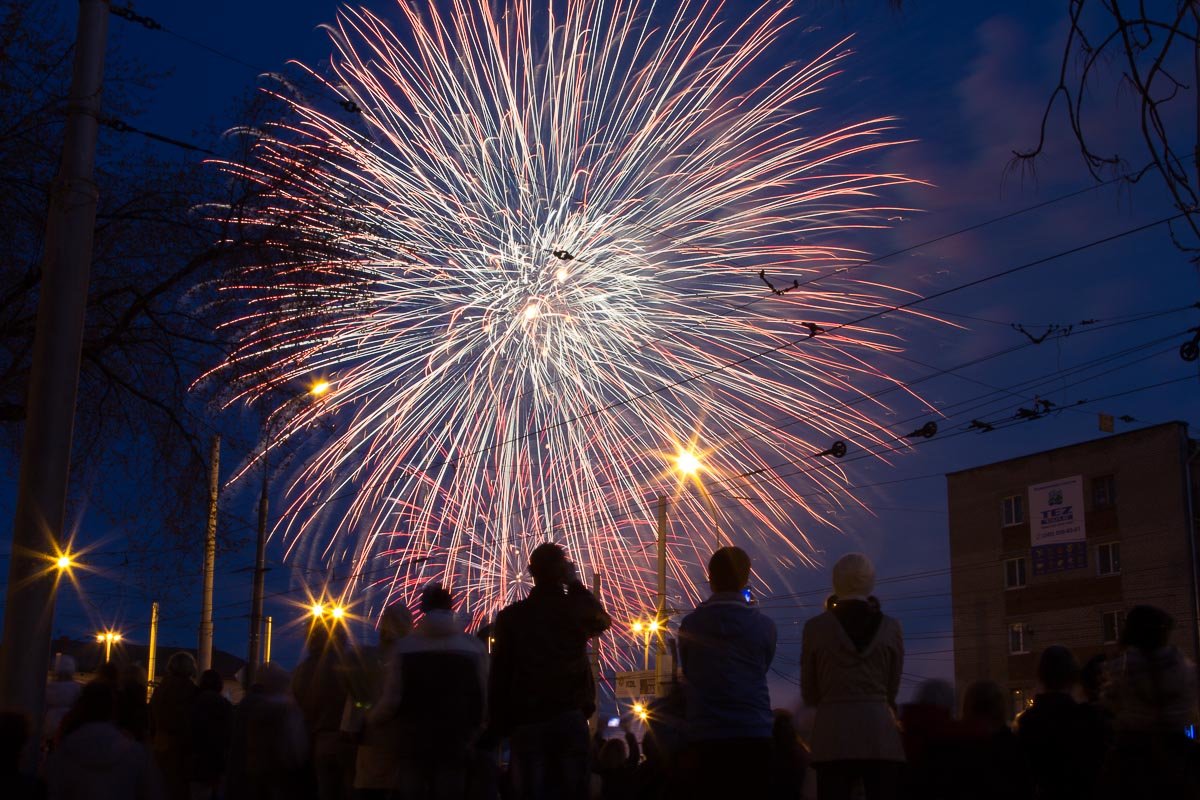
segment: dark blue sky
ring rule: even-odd
[[[995,402],[987,413],[995,416],[1028,404],[1035,394],[1063,405],[1191,375],[1192,380],[1088,405],[990,435],[963,434],[961,416],[946,421],[939,437],[908,452],[846,464],[852,484],[881,484],[859,492],[875,514],[830,510],[843,533],[817,532],[814,539],[826,564],[853,548],[875,557],[879,575],[905,577],[878,589],[886,608],[900,617],[909,639],[907,683],[952,673],[944,472],[1098,437],[1096,412],[1131,415],[1141,425],[1176,419],[1200,425],[1195,366],[1187,367],[1175,353],[1186,328],[1200,324],[1200,310],[1130,322],[1130,315],[1181,307],[1200,300],[1198,273],[1159,226],[927,304],[955,325],[889,322],[908,342],[907,358],[889,362],[891,373],[908,380],[1028,341],[1012,324],[1040,333],[1049,325],[1077,325],[1071,334],[921,384],[922,396],[947,414],[960,413],[971,398],[1042,375],[1059,376],[1045,385]],[[892,114],[900,118],[897,136],[917,141],[890,152],[876,169],[902,171],[932,184],[899,192],[899,202],[923,210],[903,217],[890,232],[863,237],[857,244],[873,254],[893,252],[1092,184],[1061,123],[1052,126],[1052,145],[1034,178],[1006,171],[1013,150],[1030,146],[1060,58],[1065,2],[960,3],[911,1],[897,14],[882,0],[809,0],[794,4],[802,19],[774,52],[778,62],[810,56],[854,31],[856,55],[821,104],[829,127],[867,115]],[[1152,175],[1133,189],[1101,188],[995,225],[912,250],[868,270],[871,276],[925,295],[1153,221],[1171,213],[1160,184]],[[236,100],[257,85],[256,71],[175,37],[113,18],[109,37],[114,53],[171,73],[155,87],[136,126],[211,147],[213,132],[239,122],[232,115]],[[319,25],[334,18],[336,4],[309,0],[184,3],[140,0],[136,9],[171,30],[264,70],[279,70],[289,58],[318,66],[330,53]],[[94,607],[64,596],[54,630],[69,635],[86,636],[101,622],[119,625],[131,639],[145,641],[150,599],[133,589],[117,557],[111,570],[82,577],[84,588],[110,599]],[[829,582],[823,571],[804,571],[776,591],[812,593],[765,603],[781,626],[776,703],[794,700],[801,623],[819,606]],[[217,585],[217,646],[244,655],[250,577],[251,549],[221,555]],[[199,601],[199,576],[182,575],[196,590],[176,592],[164,613],[160,642],[193,644]],[[1160,337],[1165,341],[1126,358],[1137,363],[1082,384],[1063,370]],[[1133,140],[1118,122],[1133,106],[1114,107],[1099,93],[1093,124],[1105,143],[1124,146]],[[268,592],[294,590],[300,576],[281,567],[282,551],[273,545]],[[902,420],[921,412],[917,403],[899,400],[881,412]],[[85,517],[80,524],[83,541],[112,534]],[[267,603],[277,622],[297,614],[280,597]],[[282,661],[294,659],[297,637],[275,642]],[[11,518],[11,491],[0,499],[0,518]],[[249,496],[237,498],[247,519],[253,514]],[[731,17],[746,3],[727,3]],[[119,535],[105,549],[120,549]],[[1180,136],[1194,135],[1182,121]]]

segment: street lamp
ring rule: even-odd
[[[105,663],[111,661],[111,652],[114,642],[120,642],[122,639],[121,633],[110,630],[109,631],[99,632],[96,635],[96,642],[105,644]]]
[[[69,554],[64,553],[57,558],[55,562],[57,569],[61,572],[65,572],[74,566],[74,562]]]
[[[674,460],[676,469],[680,476],[684,478],[691,478],[697,485],[701,498],[708,510],[713,525],[715,544],[714,551],[721,548],[721,537],[718,516],[711,497],[703,481],[702,473],[704,466],[700,456],[691,449],[680,449]]]
[[[266,572],[265,555],[268,521],[269,463],[269,451],[274,443],[276,432],[275,426],[280,420],[282,414],[291,404],[304,399],[319,399],[330,393],[332,386],[328,380],[319,379],[310,386],[308,391],[290,398],[278,409],[267,416],[264,445],[259,457],[262,463],[262,481],[259,502],[255,562],[252,589],[252,600],[247,663],[245,669],[246,687],[252,685],[260,659],[261,648],[260,635],[263,624],[264,585]],[[320,617],[314,606],[314,616]]]

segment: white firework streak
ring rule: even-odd
[[[837,76],[849,51],[844,40],[806,62],[771,67],[765,54],[791,20],[785,4],[765,3],[745,20],[728,21],[719,2],[677,2],[672,11],[620,0],[516,0],[490,7],[484,0],[398,4],[395,28],[367,10],[344,10],[332,32],[334,87],[357,116],[282,94],[299,122],[274,127],[260,140],[254,165],[226,163],[225,169],[261,184],[270,200],[240,222],[286,232],[277,261],[248,268],[228,291],[242,310],[227,326],[237,349],[214,373],[244,379],[237,401],[277,403],[271,390],[322,376],[332,389],[317,401],[274,407],[281,441],[308,434],[318,418],[336,421],[290,483],[279,526],[292,556],[341,565],[351,578],[344,591],[371,614],[436,579],[451,587],[476,623],[523,594],[527,553],[544,539],[562,543],[584,574],[603,573],[606,600],[619,620],[645,615],[653,606],[656,496],[671,498],[670,580],[677,604],[699,597],[716,515],[725,539],[752,552],[760,581],[787,581],[789,568],[812,563],[805,527],[816,523],[805,498],[816,488],[850,504],[844,471],[825,459],[798,484],[775,477],[774,465],[807,458],[840,438],[865,446],[895,439],[871,414],[883,407],[853,388],[890,379],[872,362],[901,343],[884,331],[848,326],[763,358],[747,358],[802,335],[804,321],[827,327],[894,304],[897,289],[855,279],[846,267],[862,257],[846,243],[896,207],[880,205],[879,193],[911,179],[853,169],[873,151],[893,146],[891,119],[881,117],[823,131],[814,97]],[[759,270],[806,285],[764,301]],[[673,460],[684,450],[701,455],[701,479],[679,478]]]

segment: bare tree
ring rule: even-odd
[[[1126,180],[1134,183],[1150,171],[1160,174],[1175,207],[1182,213],[1183,225],[1172,229],[1172,237],[1180,248],[1193,253],[1200,249],[1200,216],[1197,208],[1200,167],[1195,140],[1181,144],[1179,127],[1171,112],[1181,99],[1191,104],[1189,118],[1200,127],[1200,105],[1196,102],[1200,85],[1200,2],[1194,0],[1154,3],[1113,0],[1067,0],[1069,25],[1056,85],[1043,112],[1036,147],[1014,153],[1016,166],[1031,166],[1047,146],[1048,128],[1056,109],[1061,106],[1088,170],[1098,181],[1124,175]],[[1100,125],[1088,116],[1096,87],[1110,68],[1116,68],[1119,87],[1131,93],[1137,104],[1136,124],[1140,153],[1101,152]]]

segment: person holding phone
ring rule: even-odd
[[[595,688],[587,651],[587,641],[609,629],[612,620],[595,597],[579,581],[576,568],[559,545],[544,542],[530,554],[529,570],[535,585],[527,597],[503,609],[496,617],[489,684],[489,734],[510,739],[512,776],[516,797],[522,800],[585,800],[588,791],[590,742],[587,721],[596,708]]]

